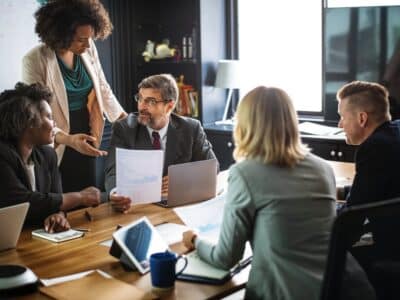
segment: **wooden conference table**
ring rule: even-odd
[[[83,227],[91,230],[82,238],[58,244],[31,237],[31,229],[24,229],[19,240],[17,248],[0,252],[0,264],[20,264],[29,267],[40,278],[50,278],[67,275],[94,269],[99,269],[122,281],[132,284],[157,298],[158,295],[163,299],[217,299],[229,294],[243,287],[247,281],[250,266],[243,270],[231,280],[223,285],[217,286],[177,281],[174,289],[165,294],[152,293],[150,274],[141,275],[137,272],[125,271],[117,259],[108,254],[109,248],[99,243],[110,239],[117,225],[126,225],[143,216],[147,216],[153,225],[168,222],[182,224],[182,222],[172,209],[164,208],[151,204],[135,206],[127,214],[115,213],[109,204],[103,204],[95,208],[90,208],[90,212],[93,217],[92,222],[88,221],[84,214],[85,210],[78,210],[68,214],[68,218],[72,227]],[[337,177],[345,177],[354,178],[354,165],[350,163],[331,162]],[[17,298],[20,299],[49,299],[43,294],[37,292]],[[173,251],[184,252],[185,248],[180,244],[172,245]]]

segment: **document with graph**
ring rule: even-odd
[[[217,243],[219,238],[220,228],[222,223],[224,206],[225,205],[226,193],[223,193],[210,200],[187,206],[174,208],[175,212],[188,227],[196,230],[201,237],[213,243]],[[233,268],[229,270],[219,269],[202,260],[198,255],[196,251],[187,254],[188,262],[187,268],[177,278],[183,280],[211,284],[222,284],[246,267],[251,263],[252,255],[250,244],[246,243],[245,251],[242,260]]]
[[[194,229],[204,238],[205,238],[212,242],[217,243],[223,216],[223,210],[225,203],[225,199],[226,193],[223,193],[210,200],[206,201],[200,203],[182,207],[178,207],[174,209],[175,213],[180,217],[187,227]]]
[[[117,193],[121,195],[130,197],[134,205],[135,204],[159,202],[161,199],[162,171],[163,167],[163,150],[133,150],[117,148],[116,151],[116,181]]]

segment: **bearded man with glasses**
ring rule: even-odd
[[[110,196],[111,203],[116,211],[126,212],[130,207],[133,199],[115,193],[116,177],[115,148],[120,148],[142,150],[160,149],[164,151],[163,182],[162,192],[166,192],[168,187],[167,169],[169,165],[216,158],[211,146],[199,121],[191,118],[179,116],[173,113],[178,97],[179,91],[174,77],[169,74],[160,74],[147,77],[140,82],[138,86],[139,93],[134,97],[138,104],[138,113],[132,113],[126,118],[114,123],[112,135],[105,170],[106,175],[105,182],[106,189]]]

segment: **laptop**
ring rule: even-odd
[[[179,164],[168,166],[168,176],[169,180],[168,187],[168,194],[167,198],[162,197],[162,200],[155,204],[165,207],[172,207],[184,205],[210,199],[216,196],[217,180],[217,159],[210,159],[208,160],[204,160]]]
[[[28,202],[16,205],[3,208],[0,208],[0,228],[2,228],[0,235],[0,251],[16,247],[19,238],[25,219],[29,206]]]

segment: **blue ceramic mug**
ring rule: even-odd
[[[174,253],[167,251],[165,252],[154,253],[150,257],[150,265],[151,279],[153,287],[158,288],[165,289],[174,287],[176,277],[183,272],[186,267],[188,262],[185,256],[178,255],[178,256]],[[178,272],[176,272],[176,265],[179,259],[184,259],[185,263],[181,270]]]

